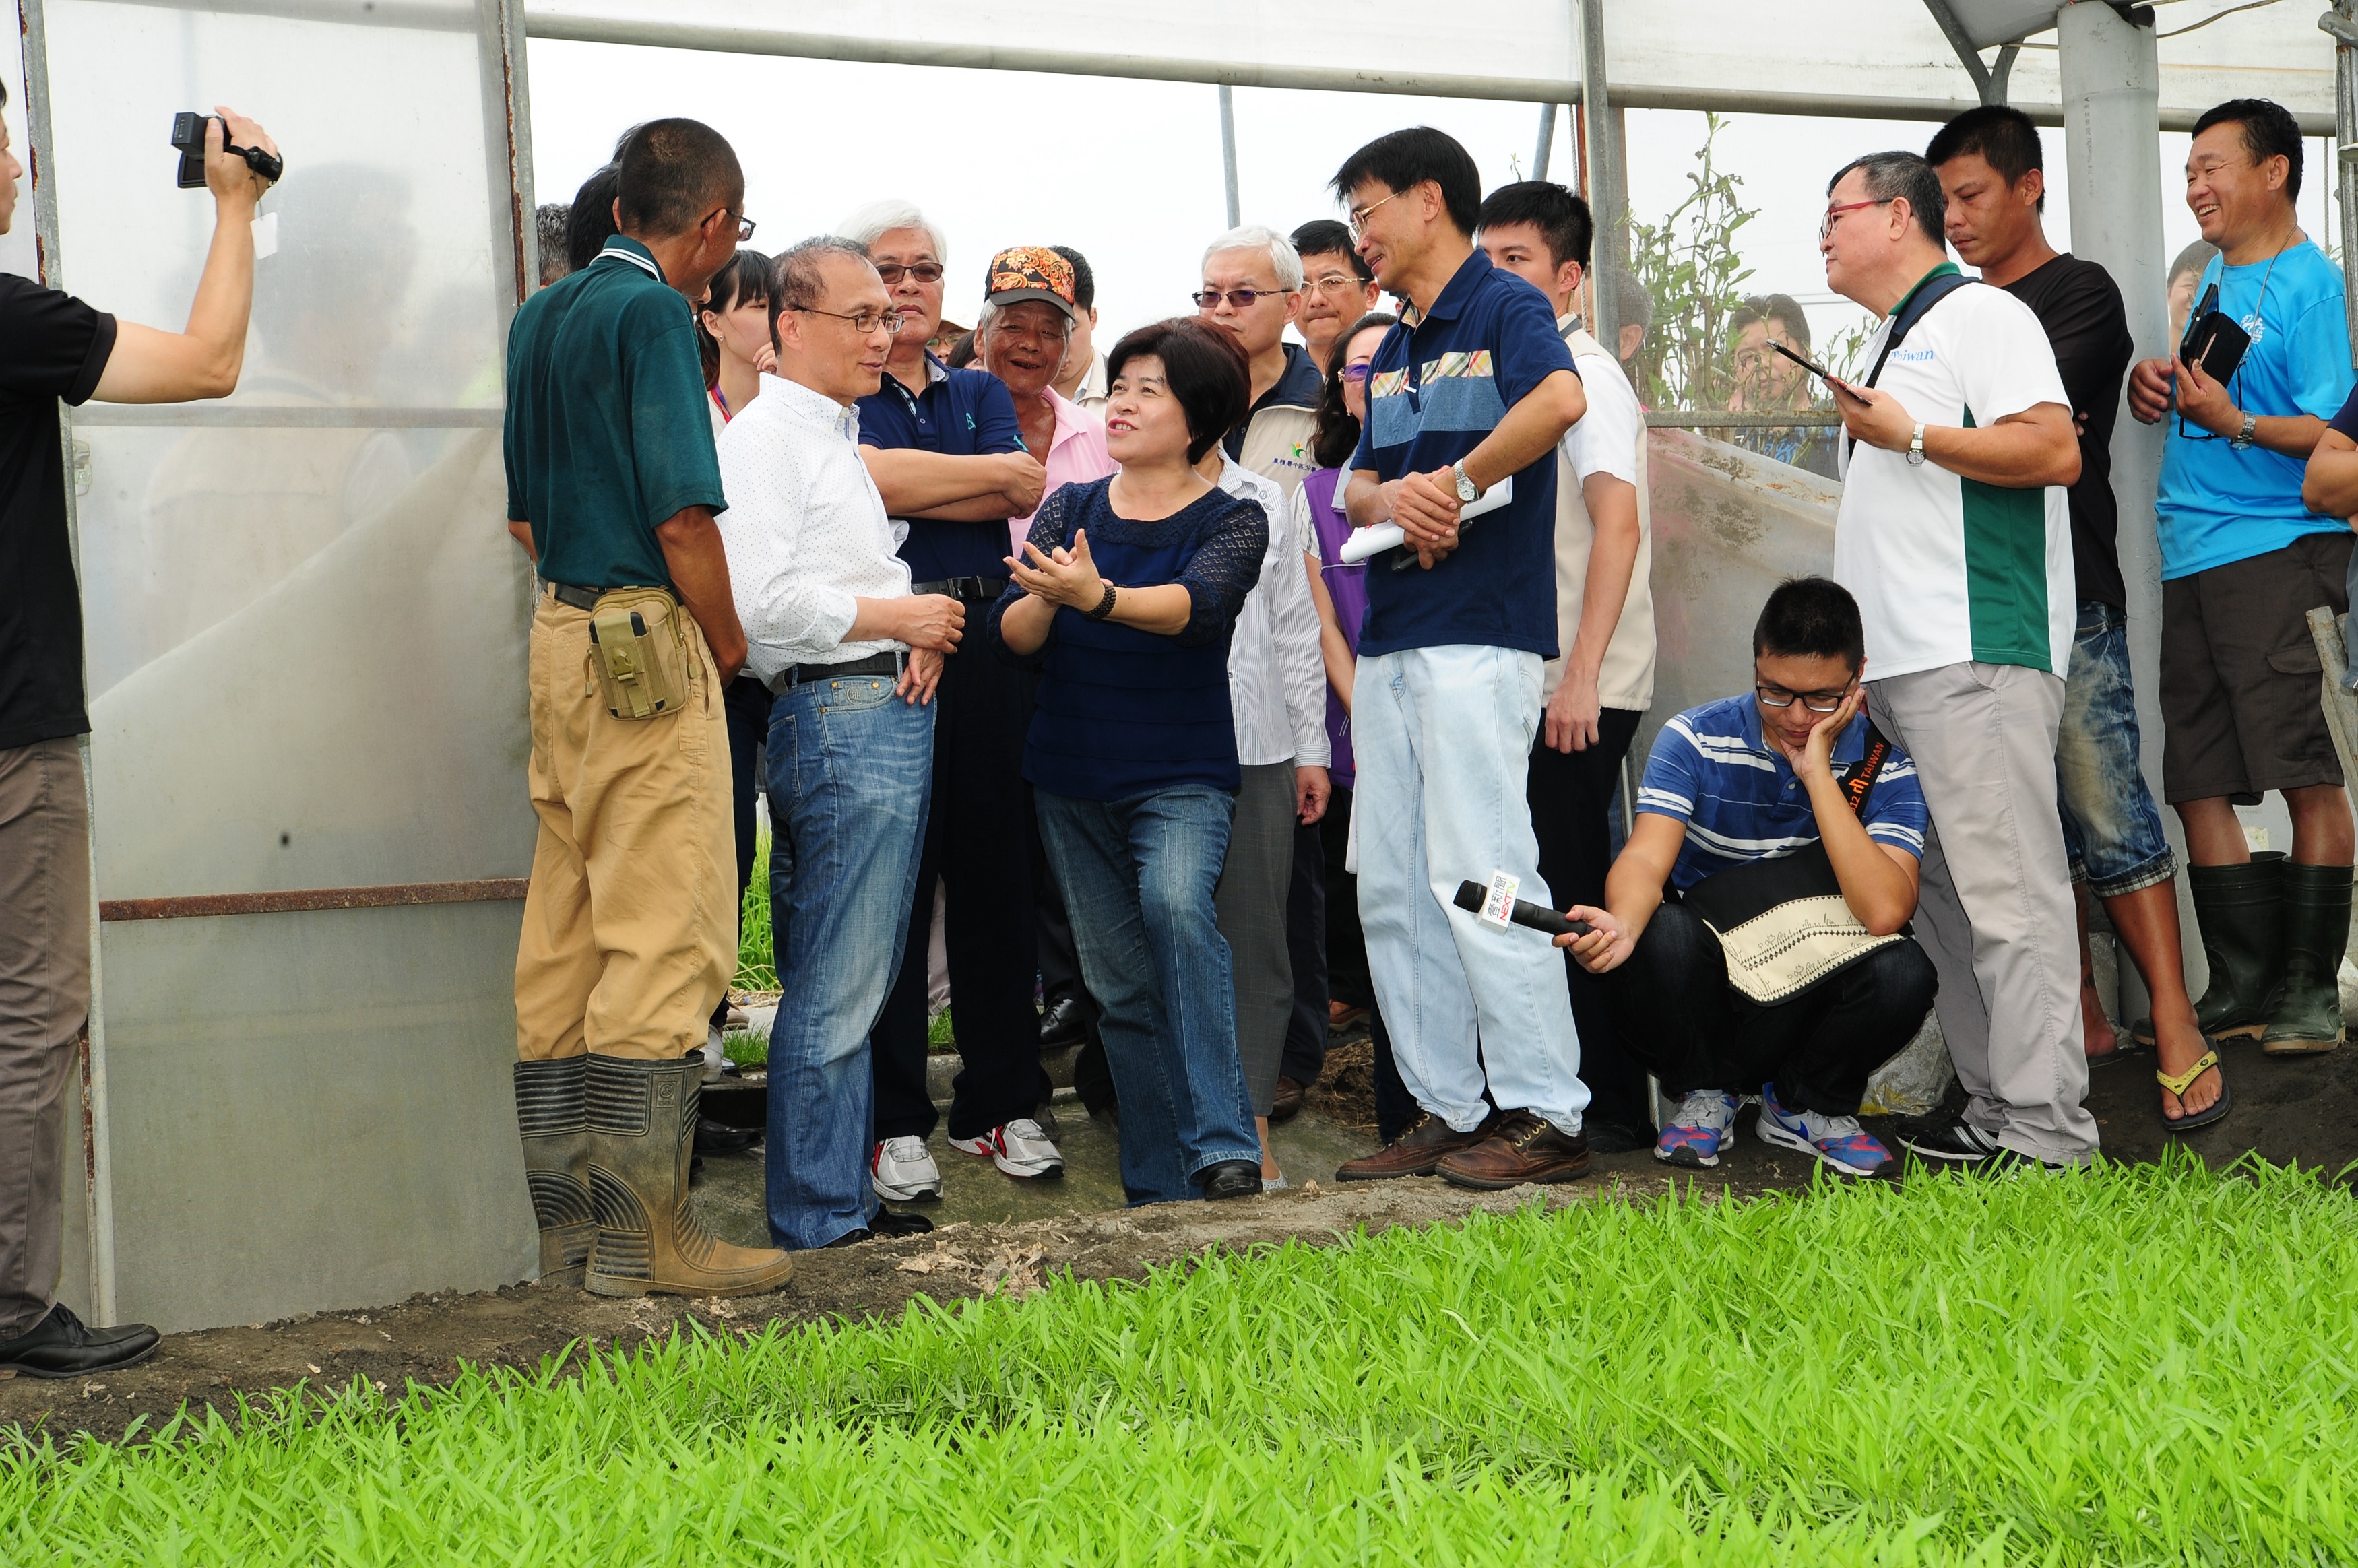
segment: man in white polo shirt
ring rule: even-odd
[[[2087,1084],[2079,1009],[2076,921],[2057,805],[2054,755],[2077,610],[2065,489],[2081,470],[2070,404],[2044,330],[2029,308],[2003,290],[1963,279],[1945,258],[1943,192],[1934,169],[1916,154],[1889,151],[1855,160],[1833,178],[1820,237],[1830,287],[1883,319],[1868,347],[1869,385],[1835,385],[1847,436],[1833,575],[1861,601],[1875,722],[1916,761],[1931,817],[1915,932],[1940,972],[1938,1011],[1968,1103],[1962,1115],[1937,1116],[1902,1140],[1920,1157],[1955,1163],[2076,1165],[2096,1152],[2097,1127],[2082,1104]]]

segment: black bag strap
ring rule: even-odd
[[[1958,288],[1979,280],[1952,273],[1931,278],[1918,287],[1895,315],[1889,333],[1864,384],[1874,388],[1888,358],[1913,328],[1938,303]],[[1846,437],[1845,458],[1855,450],[1855,440]]]
[[[1866,800],[1893,749],[1892,744],[1870,720],[1866,738],[1866,749],[1861,759],[1842,780],[1840,788],[1855,816],[1862,813]]]

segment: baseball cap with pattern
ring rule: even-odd
[[[991,258],[987,277],[986,304],[1001,308],[1027,300],[1036,300],[1055,305],[1070,319],[1076,314],[1074,272],[1068,260],[1046,246],[1020,246],[1002,250]]]

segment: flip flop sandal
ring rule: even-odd
[[[2132,1056],[2145,1054],[2148,1048],[2138,1048],[2124,1043],[2116,1044],[2114,1050],[2103,1054],[2085,1056],[2085,1060],[2091,1068],[2114,1064]],[[2125,1041],[2125,1034],[2115,1034],[2116,1041]]]
[[[2166,1133],[2185,1133],[2214,1124],[2225,1117],[2233,1106],[2232,1087],[2225,1082],[2223,1072],[2220,1097],[2212,1105],[2201,1111],[2189,1114],[2176,1120],[2161,1116],[2161,1122]],[[2204,1073],[2220,1065],[2216,1050],[2209,1051],[2183,1074],[2172,1075],[2156,1069],[2157,1082],[2182,1101],[2186,1091]]]

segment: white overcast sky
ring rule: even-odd
[[[1204,85],[782,59],[533,40],[529,59],[535,199],[566,201],[628,124],[658,115],[688,114],[716,125],[734,145],[748,174],[747,212],[761,224],[754,245],[769,251],[827,228],[862,201],[903,196],[923,206],[949,237],[949,315],[971,322],[989,254],[1011,243],[1073,244],[1090,257],[1098,278],[1101,343],[1141,321],[1188,310],[1203,245],[1226,226],[1217,89]],[[1454,134],[1477,159],[1487,189],[1531,171],[1541,111],[1530,104],[1239,88],[1235,93],[1242,218],[1283,231],[1336,210],[1325,183],[1350,150],[1389,129],[1426,122]],[[1760,213],[1739,236],[1753,290],[1790,292],[1809,302],[1819,338],[1863,314],[1827,295],[1814,240],[1827,175],[1859,152],[1923,146],[1935,127],[1926,123],[1734,116],[1717,140],[1719,166],[1743,178],[1743,200]],[[1628,114],[1631,209],[1638,219],[1656,222],[1682,197],[1704,129],[1700,113],[1634,110]],[[2165,133],[2160,145],[2166,255],[2198,236],[2179,195],[2187,136]],[[2046,130],[2050,237],[2061,248],[2070,236],[2061,132]],[[2328,237],[2327,143],[2310,141],[2302,219],[2320,243]],[[1569,113],[1559,114],[1550,176],[1574,184]]]

